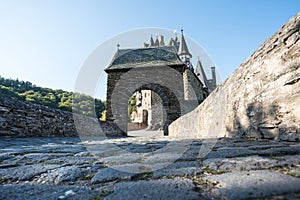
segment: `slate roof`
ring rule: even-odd
[[[180,44],[178,51],[178,55],[183,56],[181,55],[186,55],[190,57],[191,59],[192,57],[192,56],[187,47],[187,45],[183,34],[183,30],[181,30],[182,34]]]
[[[205,86],[203,87],[208,87],[209,85],[207,78],[202,65],[201,61],[200,61],[198,57],[197,67],[196,68],[196,72],[195,72],[197,76],[203,84]]]
[[[137,68],[140,67],[163,66],[165,65],[170,66],[179,65],[183,65],[182,61],[181,60],[177,54],[176,51],[175,47],[171,46],[162,46],[158,47],[152,47],[132,49],[118,49],[113,58],[110,64],[105,70],[106,71],[125,69]]]

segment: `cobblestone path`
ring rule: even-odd
[[[289,142],[263,141],[250,141],[239,139],[222,138],[215,140],[174,140],[162,136],[157,132],[136,131],[131,133],[131,137],[117,138],[0,138],[0,199],[16,200],[47,199],[94,199],[230,199],[300,199],[300,144]]]

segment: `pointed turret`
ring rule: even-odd
[[[196,72],[195,72],[197,76],[203,84],[204,87],[208,88],[208,84],[209,84],[205,73],[201,62],[199,59],[199,56],[198,59],[197,65],[196,69]]]
[[[159,42],[158,37],[156,34],[156,39],[154,43],[154,46],[159,46]]]
[[[150,43],[150,47],[151,47],[155,46],[154,41],[152,36],[151,34]]]
[[[169,41],[168,46],[175,46],[173,45],[174,43],[174,39],[172,37]]]
[[[192,58],[192,56],[189,51],[187,47],[187,45],[183,34],[183,30],[181,30],[182,35],[181,36],[180,45],[178,50],[178,54],[180,57],[191,58]]]

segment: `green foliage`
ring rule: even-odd
[[[101,118],[106,106],[105,101],[94,99],[90,96],[83,94],[74,93],[61,90],[53,90],[48,88],[38,87],[27,81],[22,81],[10,79],[6,79],[0,76],[0,96],[14,99],[23,100],[33,103],[51,107],[56,109],[60,109],[66,111],[72,112],[73,100],[75,100],[74,109],[76,113],[94,117]],[[96,113],[96,116],[93,114]]]
[[[134,95],[132,95],[129,100],[129,105],[133,107],[134,106],[136,106],[136,96]]]
[[[136,96],[134,95],[132,95],[129,100],[128,103],[128,119],[130,122],[130,117],[133,111],[136,111]]]
[[[108,111],[104,110],[102,113],[102,115],[100,119],[100,120],[105,121],[106,121],[106,112]]]
[[[13,90],[12,88],[0,85],[0,92],[1,96],[6,97],[8,97],[14,99],[24,100],[24,98],[14,91]]]

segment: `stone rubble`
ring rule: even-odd
[[[94,118],[55,109],[45,106],[38,105],[23,101],[11,99],[0,96],[0,137],[61,137],[88,136],[94,135],[111,136],[123,136],[124,132],[119,129],[115,124],[104,121],[100,121]],[[99,133],[99,128],[101,126],[103,132]]]

